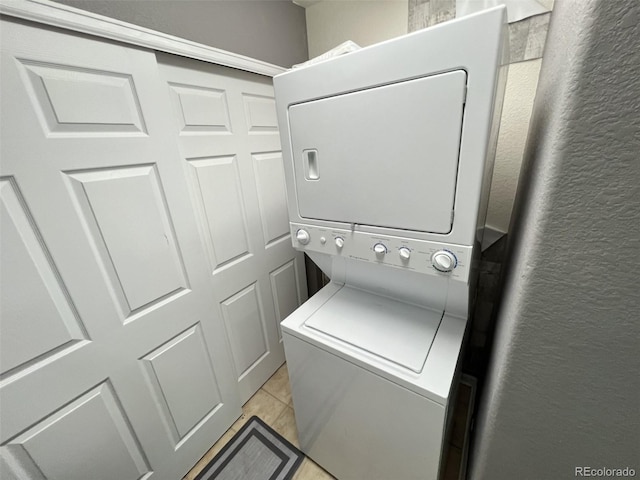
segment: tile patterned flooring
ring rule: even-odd
[[[235,434],[252,416],[256,415],[299,449],[294,411],[293,412],[287,365],[283,364],[275,373],[242,408],[242,415],[199,461],[184,478],[184,480],[193,480]],[[458,480],[465,432],[466,416],[465,408],[468,404],[468,395],[459,395],[444,473],[443,480]],[[308,458],[305,458],[292,480],[336,480],[332,476]]]
[[[287,367],[285,363],[275,373],[242,408],[242,415],[230,428],[211,448],[183,479],[186,480],[193,480],[245,423],[254,415],[258,416],[267,424],[298,448],[297,431],[291,397]],[[329,474],[308,458],[305,458],[292,480],[334,480],[334,477]]]

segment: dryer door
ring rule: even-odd
[[[451,231],[466,83],[466,74],[462,69],[445,73],[339,95],[294,105],[289,108],[289,117],[298,205],[300,216],[305,218],[445,234]]]

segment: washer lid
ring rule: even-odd
[[[304,218],[444,234],[451,232],[467,75],[462,69],[343,94],[290,106],[288,112],[299,215]]]
[[[401,302],[345,286],[304,322],[305,326],[352,345],[417,373],[421,373],[444,312],[430,310]]]

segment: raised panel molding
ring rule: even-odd
[[[231,133],[231,125],[226,96],[226,92],[222,90],[197,86],[169,83],[172,94],[175,112],[179,113],[178,118],[181,132],[188,133]]]
[[[300,283],[298,277],[295,263],[298,258],[294,258],[280,267],[270,273],[271,290],[273,295],[276,312],[276,321],[280,340],[282,339],[282,335],[280,327],[280,323],[296,309],[302,303],[301,294],[298,287]]]
[[[14,179],[10,177],[0,178],[1,224],[0,247],[1,263],[0,316],[2,320],[2,329],[0,335],[0,378],[4,379],[8,376],[40,362],[50,360],[52,356],[70,348],[77,348],[79,344],[87,342],[89,338],[59,274]]]
[[[3,456],[7,456],[8,464],[17,478],[80,480],[93,479],[146,479],[152,474],[149,464],[140,447],[139,442],[108,380],[85,393],[2,446]]]
[[[286,199],[283,162],[281,152],[253,154],[253,164],[257,187],[259,206],[266,246],[289,234],[289,222]]]
[[[76,196],[78,211],[102,260],[125,317],[182,292],[189,288],[182,259],[180,254],[156,167],[152,164],[129,167],[102,169],[78,172],[67,172],[70,185]]]
[[[268,353],[266,334],[262,309],[258,296],[256,284],[252,284],[222,302],[222,311],[230,341],[237,377],[240,379],[250,371],[252,366],[258,363],[263,356]]]
[[[236,156],[228,156],[192,159],[187,160],[191,170],[197,206],[200,216],[200,224],[209,256],[211,272],[249,253],[245,210],[242,194],[242,189]]]
[[[142,358],[144,368],[157,404],[161,406],[161,413],[175,445],[179,445],[181,440],[198,425],[211,417],[222,404],[220,392],[200,326],[197,324],[189,328]]]
[[[67,135],[71,134],[88,135],[115,133],[121,135],[125,133],[146,134],[146,129],[134,83],[131,75],[87,69],[64,65],[50,64],[20,58],[23,76],[33,104],[48,134],[53,135]]]
[[[276,113],[275,100],[273,97],[268,97],[245,93],[243,96],[247,126],[249,133],[278,133],[278,126]]]

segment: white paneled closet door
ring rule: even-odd
[[[282,159],[271,78],[167,54],[157,54],[160,74],[172,103],[173,126],[180,148],[183,167],[188,176],[193,208],[197,215],[201,239],[207,254],[206,265],[212,280],[212,292],[221,312],[231,348],[234,374],[238,384],[242,402],[247,401],[285,360],[279,323],[305,300],[307,295],[303,256],[292,248],[287,213]]]
[[[0,179],[2,277],[0,345],[0,474],[1,478],[78,480],[175,479],[183,475],[241,413],[234,368],[255,362],[251,357],[273,335],[270,286],[286,288],[299,279],[294,258],[243,262],[263,240],[250,235],[267,228],[265,243],[271,244],[283,235],[275,183],[281,180],[275,143],[260,144],[245,166],[247,151],[214,149],[188,161],[194,175],[188,181],[176,140],[175,117],[166,85],[160,81],[154,52],[19,22],[2,20],[1,113],[2,133]],[[208,128],[208,112],[197,108],[202,100],[217,115],[222,100],[214,86],[212,93],[183,95],[183,100],[195,115],[184,128]],[[263,97],[247,93],[242,99],[257,129],[268,129]],[[204,252],[196,217],[210,216],[214,251]],[[223,314],[233,339],[236,334],[249,342],[246,351],[228,348]],[[199,181],[202,209],[194,211],[187,184]],[[210,263],[237,273],[216,277],[212,293]],[[291,310],[294,300],[282,292],[281,312]],[[241,215],[246,234],[243,245],[235,215]],[[255,216],[253,201],[264,213]],[[252,331],[264,328],[264,335]]]

